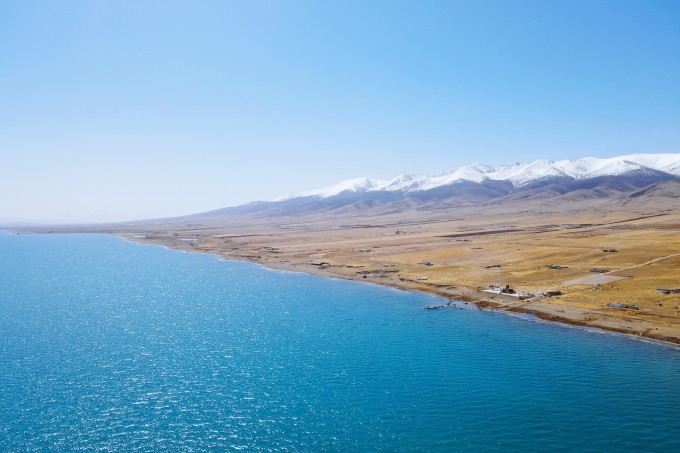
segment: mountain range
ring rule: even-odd
[[[377,209],[390,211],[404,209],[436,209],[534,199],[587,199],[617,196],[634,197],[652,193],[662,193],[667,197],[680,196],[680,154],[635,154],[604,159],[588,157],[576,160],[540,160],[530,163],[519,163],[494,167],[482,164],[459,166],[431,176],[403,174],[391,180],[383,180],[364,177],[345,181],[320,189],[286,195],[270,201],[260,201],[201,214],[208,217],[232,214],[295,215],[313,212],[354,211]],[[650,187],[669,182],[662,189]]]

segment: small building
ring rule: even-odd
[[[609,303],[608,306],[614,308],[622,309],[626,309],[639,310],[639,307],[636,305],[629,305],[621,303]]]
[[[512,288],[511,288],[509,284],[506,284],[505,287],[500,289],[500,293],[503,294],[514,294],[517,292]]]

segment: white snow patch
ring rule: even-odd
[[[295,198],[308,197],[314,197],[325,198],[335,196],[345,192],[365,192],[371,190],[378,190],[387,185],[389,181],[380,180],[363,177],[344,181],[322,189],[300,192],[283,196],[271,201],[283,201]]]
[[[603,159],[588,157],[572,161],[568,160],[540,160],[530,163],[519,163],[494,167],[482,164],[475,164],[456,167],[432,176],[403,174],[389,181],[367,178],[360,178],[348,180],[323,189],[301,192],[280,197],[272,201],[282,201],[302,197],[314,196],[324,198],[335,196],[345,192],[396,191],[406,192],[428,190],[443,186],[465,182],[473,182],[478,183],[489,180],[496,181],[509,181],[517,188],[542,179],[554,177],[569,177],[577,180],[610,175],[621,175],[632,171],[657,170],[680,177],[680,153],[677,154],[637,154]]]

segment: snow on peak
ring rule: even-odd
[[[635,154],[613,159],[624,159],[630,162],[649,168],[680,176],[680,154]]]
[[[351,179],[323,189],[297,193],[278,198],[275,202],[293,198],[315,196],[323,198],[334,196],[344,192],[395,191],[406,192],[428,190],[443,186],[465,182],[481,183],[488,180],[508,181],[518,188],[533,182],[548,178],[563,177],[577,180],[610,175],[620,175],[634,171],[661,171],[680,177],[680,154],[635,154],[604,159],[590,157],[574,160],[540,160],[530,163],[519,163],[494,167],[482,164],[476,164],[454,167],[433,176],[403,174],[389,181],[366,178]]]
[[[382,189],[388,191],[403,191],[416,190],[422,184],[430,178],[428,176],[420,175],[403,174],[388,182]]]
[[[371,190],[379,190],[389,183],[383,180],[373,179],[365,177],[361,177],[344,181],[322,189],[300,192],[283,196],[272,201],[282,201],[294,198],[309,197],[314,196],[324,198],[335,196],[345,192],[365,192]]]
[[[481,182],[490,178],[488,175],[494,168],[483,164],[473,164],[471,165],[454,167],[444,172],[425,179],[418,185],[417,190],[427,190],[446,185],[468,181],[469,182]]]
[[[567,176],[561,168],[567,161],[558,161],[538,160],[530,164],[518,163],[511,165],[497,167],[490,175],[490,179],[510,181],[518,188],[531,182],[551,177]]]

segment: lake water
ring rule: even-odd
[[[426,312],[422,307],[441,302],[432,297],[358,283],[273,271],[252,264],[219,261],[216,257],[132,244],[113,237],[90,235],[0,235],[0,451],[203,451],[207,450],[286,451],[680,451],[680,350],[614,335],[584,331],[478,310],[446,309]]]

